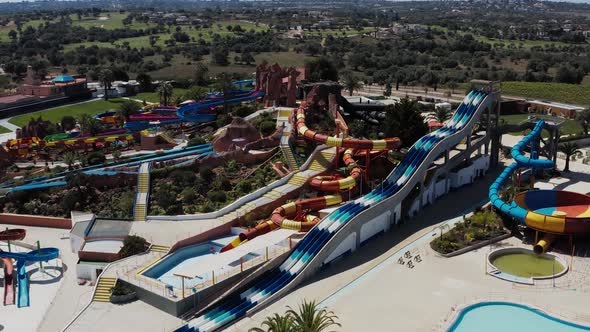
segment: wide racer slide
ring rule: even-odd
[[[377,207],[383,202],[401,201],[423,177],[430,165],[447,149],[457,144],[467,135],[471,135],[471,131],[480,115],[489,101],[486,92],[471,92],[457,110],[449,123],[440,129],[423,137],[412,146],[405,158],[388,177],[381,186],[370,193],[341,207],[318,223],[297,245],[292,252],[279,267],[268,271],[237,293],[233,293],[209,308],[199,317],[180,327],[175,331],[212,331],[220,328],[245,314],[252,309],[263,302],[271,302],[303,280],[306,269],[318,268],[328,254],[325,249],[336,239],[343,239],[349,224],[364,222],[362,212]]]

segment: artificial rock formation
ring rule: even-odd
[[[218,152],[229,151],[235,149],[235,147],[243,147],[252,142],[259,140],[261,136],[258,130],[247,121],[239,117],[234,117],[230,125],[220,130],[215,136],[212,141],[214,151]]]
[[[262,64],[256,67],[256,85],[258,89],[265,92],[264,102],[266,107],[283,104],[289,107],[295,107],[296,105],[297,79],[301,72],[292,67],[283,68],[276,63],[272,65]]]

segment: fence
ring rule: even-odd
[[[214,285],[239,274],[251,268],[258,266],[291,250],[289,238],[271,247],[265,247],[263,250],[245,255],[240,258],[240,264],[235,266],[227,265],[220,269],[214,270],[206,274],[207,279],[189,286],[184,286],[184,293],[182,288],[171,288],[159,281],[137,273],[137,269],[131,266],[122,269],[123,274],[117,273],[119,278],[133,284],[157,294],[167,297],[183,298],[183,295],[192,294],[193,289],[197,291]],[[253,258],[245,259],[251,254],[257,254]]]

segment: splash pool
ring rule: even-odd
[[[463,309],[450,327],[446,332],[496,332],[500,331],[505,332],[524,332],[528,331],[541,332],[573,332],[590,331],[590,326],[585,326],[573,323],[556,318],[547,314],[542,311],[524,305],[507,302],[482,302],[467,307]]]
[[[141,274],[144,276],[155,279],[167,285],[169,285],[177,289],[181,289],[182,285],[181,278],[173,274],[184,269],[185,267],[197,264],[202,264],[205,257],[217,254],[224,245],[224,241],[216,240],[190,246],[177,250],[154,265]],[[185,279],[185,287],[190,288],[212,277],[211,273],[204,273],[191,279]],[[254,254],[249,254],[243,258],[247,260],[257,256]],[[239,265],[239,261],[229,264],[229,267]]]

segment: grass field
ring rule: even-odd
[[[160,102],[159,94],[156,92],[143,92],[131,97],[131,98],[148,102],[156,103]],[[188,89],[176,88],[175,88],[173,93],[172,100],[173,100],[178,96],[182,96],[187,90]]]
[[[547,46],[564,46],[568,45],[567,43],[552,41],[523,40],[505,40],[489,38],[488,37],[472,34],[476,40],[490,44],[493,46],[496,45],[504,45],[500,47],[507,48],[525,48],[529,49],[536,46],[544,47]],[[448,28],[440,26],[434,25],[429,27],[433,30],[448,31]],[[468,34],[468,32],[458,31],[459,34],[463,35]]]
[[[524,82],[502,82],[502,93],[506,95],[520,96],[528,98],[532,98],[555,102],[570,103],[586,107],[590,106],[590,85],[581,85],[558,83]]]
[[[188,79],[193,78],[195,66],[193,62],[181,56],[175,56],[172,62],[172,66],[163,68],[149,73],[154,79]],[[253,55],[257,64],[265,60],[270,64],[277,63],[284,67],[287,66],[302,67],[307,60],[314,58],[303,53],[287,52],[266,52]],[[227,66],[220,66],[211,63],[210,56],[205,56],[202,61],[208,66],[210,75],[214,76],[222,72],[239,73],[249,77],[252,76],[256,69],[254,64],[249,65],[233,64],[235,53],[230,53],[228,58],[231,63]]]
[[[230,20],[226,21],[221,21],[212,25],[210,28],[202,29],[194,29],[190,26],[183,25],[179,26],[183,32],[187,33],[192,38],[196,40],[202,39],[206,41],[211,41],[217,33],[221,38],[228,36],[236,36],[234,32],[227,30],[228,25],[240,25],[242,29],[248,31],[253,30],[258,32],[268,29],[264,26],[257,26],[252,23],[241,21],[235,21]],[[64,50],[69,50],[74,49],[80,46],[89,46],[96,45],[100,47],[111,48],[127,45],[132,48],[145,48],[150,47],[150,36],[142,36],[138,37],[124,38],[118,40],[113,43],[103,42],[88,42],[65,45]],[[172,38],[172,34],[166,33],[155,34],[159,37],[155,45],[165,47],[165,41]],[[92,25],[106,22],[108,21],[96,21]],[[144,28],[150,26],[142,23],[140,25]],[[118,26],[113,22],[111,26]],[[127,15],[123,15],[120,21]],[[130,27],[135,27],[133,23]],[[113,15],[112,19],[115,19]],[[121,22],[121,28],[123,27]],[[104,28],[107,29],[106,25]]]
[[[577,121],[573,120],[567,119],[560,129],[561,136],[566,135],[578,134],[582,132],[582,127]],[[527,120],[528,114],[517,114],[513,115],[504,115],[500,117],[509,124],[518,124]],[[521,135],[526,134],[523,132],[519,132],[515,133],[509,133],[512,135]]]
[[[66,115],[70,115],[75,117],[85,113],[93,115],[102,112],[114,109],[118,109],[120,103],[126,100],[119,98],[114,98],[107,101],[103,100],[96,100],[79,104],[63,106],[51,109],[17,116],[10,119],[9,122],[20,127],[21,127],[27,124],[31,118],[36,118],[40,116],[44,120],[54,122],[58,122]]]
[[[0,126],[0,134],[4,134],[12,132],[10,130],[2,126]]]

